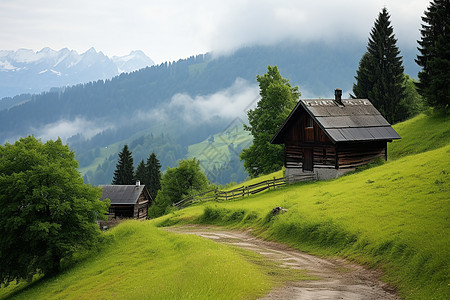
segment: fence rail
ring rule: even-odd
[[[255,184],[243,186],[237,188],[232,190],[225,190],[223,191],[216,189],[209,190],[198,194],[187,197],[178,202],[172,205],[179,208],[198,202],[203,202],[215,200],[216,201],[231,200],[236,198],[241,197],[247,196],[259,193],[263,191],[277,188],[286,185],[286,181],[284,177],[280,178],[275,178],[263,181]]]
[[[284,186],[288,183],[303,181],[317,180],[316,174],[312,173],[304,173],[300,174],[292,175],[288,177],[275,178],[250,185],[242,186],[232,190],[221,191],[217,189],[213,189],[194,195],[185,198],[178,202],[173,204],[173,206],[178,208],[185,207],[191,204],[199,202],[231,200],[236,198],[253,195],[264,191],[269,189],[275,189],[279,187]]]

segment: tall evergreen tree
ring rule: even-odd
[[[119,160],[116,166],[116,170],[114,171],[114,175],[112,185],[130,185],[135,184],[134,180],[133,161],[132,153],[129,150],[127,145],[124,145],[123,149],[119,154]]]
[[[147,160],[146,166],[148,179],[147,178],[148,182],[146,182],[147,188],[152,198],[155,199],[159,190],[161,189],[161,170],[160,172],[161,166],[160,162],[157,158],[155,153],[152,153]]]
[[[396,41],[390,21],[390,17],[386,8],[383,8],[375,22],[371,31],[366,53],[361,60],[359,69],[355,78],[357,81],[353,88],[353,93],[356,98],[368,98],[372,103],[385,117],[388,121],[392,123],[400,121],[401,111],[406,109],[401,102],[404,97],[404,69],[399,49],[396,45]]]
[[[135,180],[139,180],[141,184],[143,184],[147,185],[149,181],[148,178],[149,177],[148,174],[147,168],[145,164],[143,158],[140,163],[138,165],[135,172]]]
[[[353,98],[365,99],[369,98],[369,91],[372,85],[370,80],[371,68],[371,60],[370,55],[367,51],[362,57],[359,63],[359,68],[357,71],[357,76],[355,76],[356,82],[353,86],[353,92],[355,94],[350,96]]]
[[[257,80],[259,83],[261,100],[260,98],[255,109],[249,110],[248,114],[249,126],[244,125],[245,130],[250,131],[253,136],[253,145],[241,152],[240,157],[244,162],[244,166],[247,172],[253,177],[262,174],[267,174],[281,169],[284,164],[284,153],[282,145],[274,145],[270,143],[270,140],[295,106],[300,95],[297,87],[291,87],[288,79],[282,78],[276,65],[272,68],[269,64],[267,73],[261,76],[257,74]]]
[[[428,10],[424,12],[425,16],[422,17],[423,22],[421,31],[422,39],[418,41],[420,54],[417,56],[416,63],[423,68],[418,75],[420,81],[417,85],[419,92],[427,101],[430,106],[441,108],[448,108],[450,103],[450,12],[450,0],[435,0],[430,3]]]

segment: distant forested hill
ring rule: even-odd
[[[337,46],[324,43],[306,44],[288,42],[274,46],[259,46],[243,48],[230,55],[217,57],[213,54],[199,55],[173,62],[169,62],[139,70],[132,73],[119,75],[110,80],[101,80],[31,96],[31,101],[0,111],[0,142],[13,141],[19,137],[31,134],[44,138],[53,138],[58,135],[64,137],[75,151],[82,167],[90,167],[91,172],[95,173],[91,164],[99,166],[108,158],[113,162],[116,153],[110,153],[106,156],[96,157],[100,149],[116,143],[138,140],[143,135],[157,135],[164,133],[174,148],[172,162],[184,157],[187,153],[188,146],[201,141],[225,129],[233,118],[230,114],[221,114],[233,103],[232,99],[239,91],[229,97],[224,97],[221,103],[213,111],[208,105],[208,96],[232,87],[238,78],[250,85],[256,86],[256,75],[265,73],[268,65],[277,65],[283,77],[290,79],[291,83],[299,86],[303,97],[330,97],[336,87],[350,92],[359,61],[364,51],[364,46],[347,43]],[[200,118],[189,119],[185,105],[189,105],[186,99],[193,99],[203,96],[199,111],[205,105],[216,117],[205,120]],[[414,70],[412,58],[405,60],[406,70]],[[105,177],[92,183],[109,183]],[[163,168],[170,164],[168,159]],[[183,94],[187,97],[175,97]],[[136,164],[141,159],[135,159]],[[411,75],[415,78],[416,72]]]

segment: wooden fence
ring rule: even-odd
[[[181,208],[197,202],[202,202],[214,200],[217,201],[227,200],[231,200],[236,198],[241,197],[252,195],[267,190],[274,189],[278,187],[286,185],[286,181],[284,177],[280,178],[275,178],[268,180],[263,181],[258,183],[246,186],[242,186],[232,190],[221,191],[217,189],[208,190],[202,193],[190,196],[185,198],[178,202],[173,204],[173,206]]]

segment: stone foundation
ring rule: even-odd
[[[311,180],[326,180],[333,179],[337,178],[350,171],[354,170],[353,168],[347,169],[322,168],[314,168],[314,172],[305,172],[300,168],[286,168],[285,175],[289,183],[292,183],[300,181]]]

